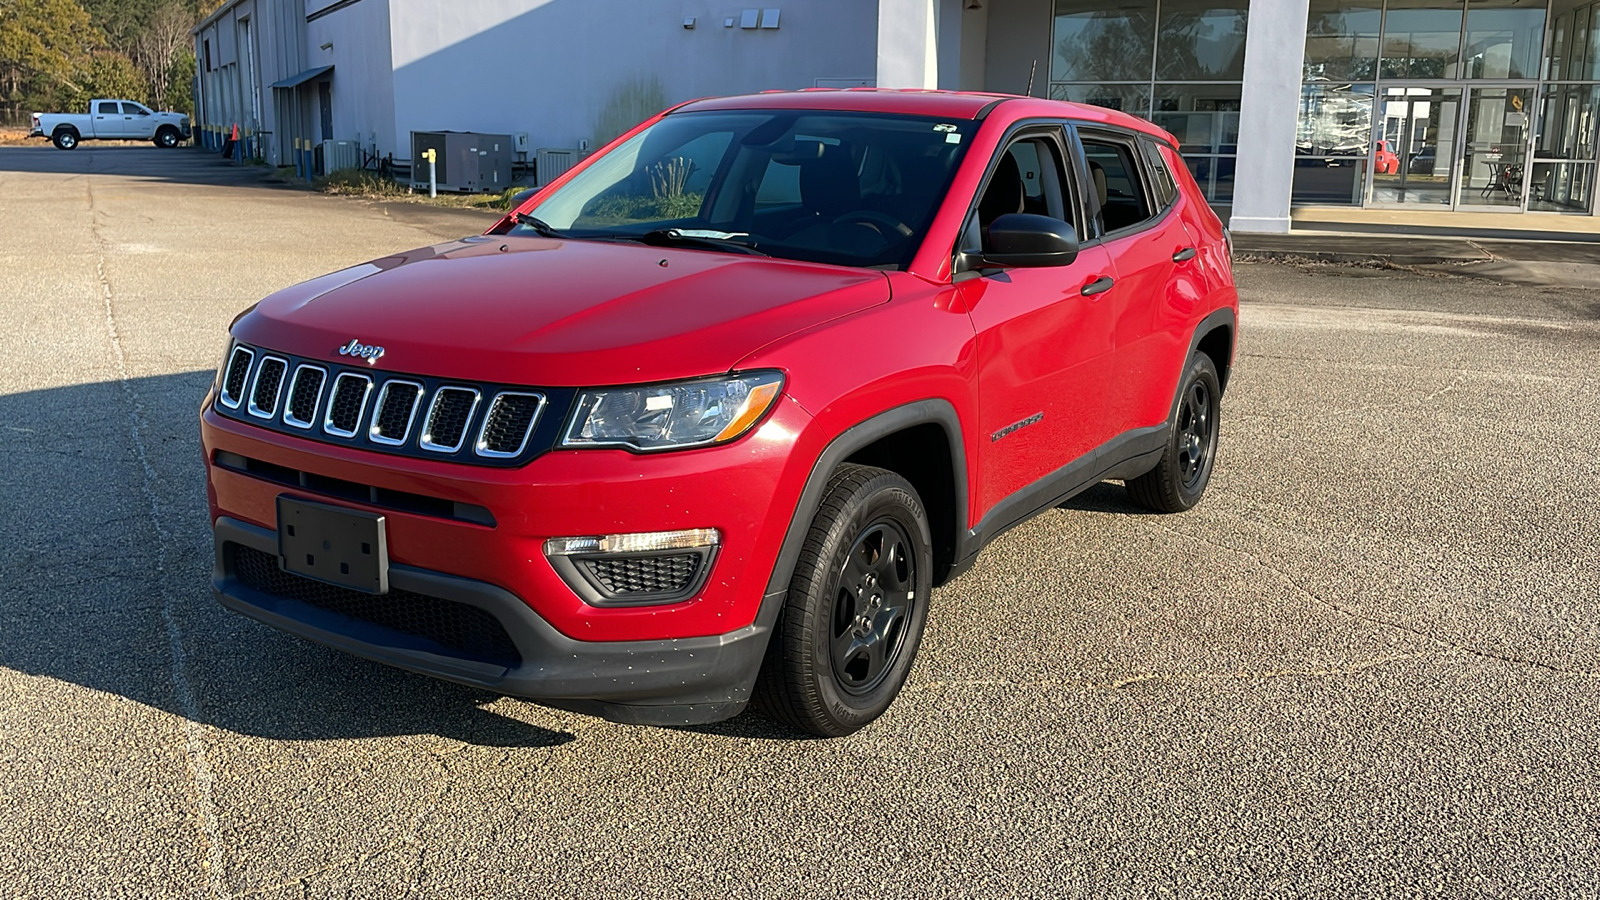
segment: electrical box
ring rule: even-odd
[[[423,154],[432,148],[437,154],[435,173],[438,189],[459,192],[499,192],[511,186],[514,144],[512,135],[441,131],[437,132],[412,132],[411,187],[426,188],[429,183],[429,166]]]
[[[520,132],[513,135],[514,148],[516,153],[527,155],[530,151],[530,135],[526,132]]]
[[[338,171],[362,168],[362,156],[360,148],[355,141],[342,141],[328,140],[320,143],[318,149],[320,153],[320,171],[324,176]]]

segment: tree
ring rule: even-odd
[[[141,30],[134,34],[126,49],[129,57],[142,73],[149,86],[149,101],[158,105],[166,98],[171,82],[174,64],[180,51],[190,44],[190,30],[194,23],[193,14],[185,9],[175,0],[168,0],[150,13]]]
[[[84,107],[94,98],[112,98],[141,99],[148,96],[148,84],[142,73],[126,55],[112,50],[100,50],[92,54],[87,71],[72,103],[76,107]]]
[[[75,0],[0,0],[0,108],[8,118],[15,120],[22,114],[24,104],[51,105],[78,91],[91,64],[91,54],[101,43],[101,34]]]

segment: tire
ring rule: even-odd
[[[771,637],[754,695],[757,707],[780,723],[823,737],[840,737],[857,731],[883,714],[903,687],[924,632],[931,590],[932,550],[927,514],[915,489],[899,475],[883,469],[846,464],[834,472],[803,546],[780,617]]]
[[[177,129],[170,126],[162,126],[157,132],[153,141],[156,146],[165,149],[171,149],[177,147],[181,141],[181,136]]]
[[[1183,512],[1195,506],[1202,498],[1215,464],[1219,439],[1221,389],[1217,369],[1210,357],[1198,352],[1191,361],[1183,380],[1166,447],[1160,460],[1150,472],[1126,482],[1126,489],[1132,500],[1139,505],[1158,512],[1169,513]]]
[[[52,142],[57,149],[64,150],[73,150],[79,145],[79,137],[76,131],[69,128],[60,128],[52,135]]]

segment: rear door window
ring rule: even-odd
[[[1151,207],[1133,145],[1129,139],[1083,133],[1082,139],[1089,175],[1100,206],[1100,218],[1104,231],[1109,233],[1139,226],[1153,217],[1156,212]]]
[[[102,115],[119,115],[118,104],[114,102],[103,102],[98,104],[97,109],[97,114]]]

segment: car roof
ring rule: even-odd
[[[1136,130],[1175,144],[1169,134],[1146,120],[1115,110],[1081,104],[1008,94],[915,89],[850,88],[809,88],[791,91],[775,91],[691,101],[675,108],[672,112],[721,110],[766,109],[871,112],[971,120],[981,118],[996,117],[1008,121],[1039,117],[1063,118]]]

